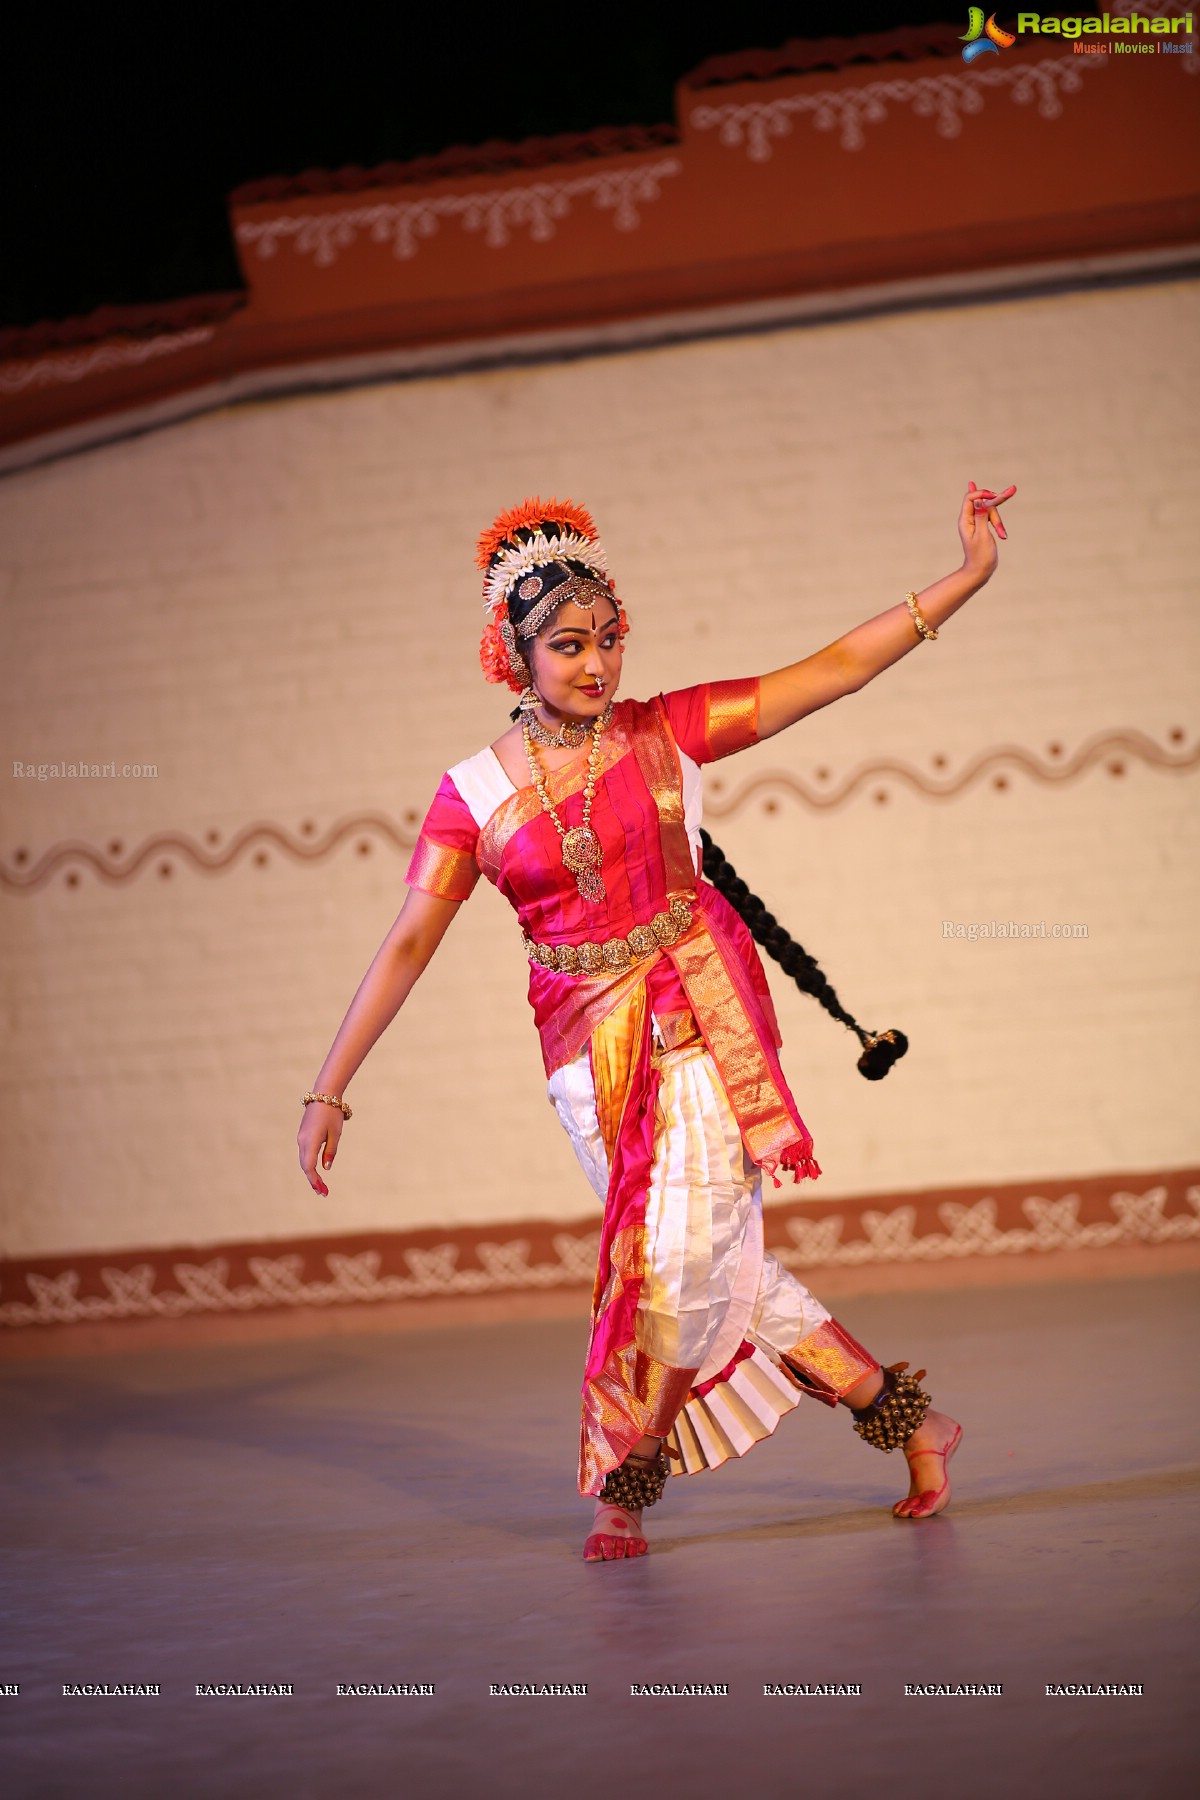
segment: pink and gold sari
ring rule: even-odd
[[[490,748],[448,771],[429,810],[407,873],[409,884],[454,900],[466,899],[482,872],[514,907],[528,941],[552,949],[545,963],[531,955],[529,989],[552,1103],[604,1208],[582,1397],[579,1490],[592,1496],[645,1432],[662,1437],[681,1472],[697,1473],[746,1452],[807,1392],[834,1404],[868,1369],[824,1307],[763,1249],[761,1175],[791,1170],[795,1180],[819,1176],[812,1142],[778,1063],[780,1036],[763,968],[747,928],[727,901],[699,876],[700,766],[757,741],[758,682],[720,682],[618,705],[604,736],[591,820],[603,847],[604,900],[585,903],[562,860],[559,834],[532,786],[515,789]],[[612,942],[656,921],[655,947],[628,964],[593,973],[559,972],[554,947]],[[567,829],[582,819],[587,750],[546,778],[549,793]]]

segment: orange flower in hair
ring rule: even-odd
[[[486,572],[494,554],[504,546],[520,546],[515,534],[520,529],[534,531],[542,522],[552,522],[590,542],[598,544],[598,533],[589,512],[569,499],[561,502],[556,499],[545,502],[534,496],[501,513],[477,540],[477,566]]]
[[[511,672],[507,650],[500,636],[498,624],[494,619],[485,625],[480,644],[480,662],[487,682],[495,684],[505,683],[515,692],[522,692],[522,684]]]

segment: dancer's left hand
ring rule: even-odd
[[[959,532],[964,552],[964,568],[981,582],[988,579],[998,565],[998,551],[996,536],[1007,539],[1007,532],[997,509],[1016,493],[1015,483],[999,494],[991,490],[979,489],[972,480],[968,485],[960,514]]]

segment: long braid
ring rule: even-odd
[[[753,938],[795,982],[800,990],[813,996],[836,1019],[857,1035],[864,1048],[857,1066],[866,1079],[880,1080],[909,1047],[905,1033],[893,1029],[876,1035],[868,1032],[846,1011],[814,958],[793,938],[740,877],[706,830],[701,829],[704,876],[730,903],[748,927]]]

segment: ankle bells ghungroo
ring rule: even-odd
[[[659,1451],[653,1459],[629,1456],[625,1462],[608,1473],[598,1498],[631,1511],[654,1504],[661,1498],[670,1470],[670,1462],[664,1446],[660,1444]]]
[[[861,1409],[853,1409],[854,1429],[866,1442],[886,1453],[903,1444],[922,1424],[933,1398],[918,1384],[927,1371],[920,1369],[912,1376],[903,1373],[909,1367],[906,1360],[883,1368],[884,1383],[873,1400]]]

